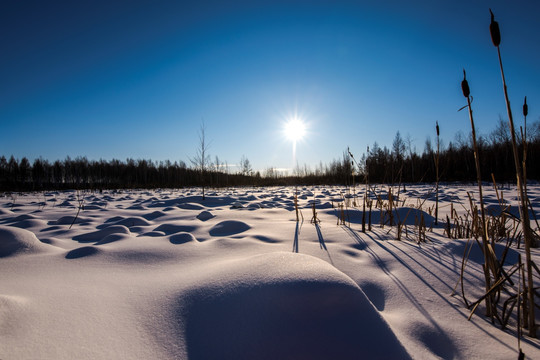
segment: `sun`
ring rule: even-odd
[[[302,140],[306,132],[306,128],[305,124],[301,119],[297,118],[293,118],[286,123],[284,127],[284,133],[287,139],[291,140],[295,143],[298,141]]]

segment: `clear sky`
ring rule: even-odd
[[[90,159],[141,159],[185,161],[196,155],[199,128],[204,120],[211,157],[236,165],[244,154],[258,171],[268,167],[289,168],[293,165],[291,140],[283,134],[284,123],[296,114],[306,123],[306,135],[297,143],[297,162],[315,167],[321,160],[324,164],[340,156],[348,146],[357,157],[376,141],[390,147],[397,131],[413,140],[413,144],[421,153],[427,136],[435,137],[435,124],[438,120],[445,143],[453,140],[456,131],[471,131],[467,111],[456,111],[466,103],[460,88],[463,67],[467,72],[478,131],[485,134],[492,130],[500,117],[507,118],[496,51],[489,36],[490,6],[494,12],[502,33],[501,50],[516,123],[522,124],[521,105],[527,95],[530,122],[540,119],[540,2],[536,0],[448,1],[429,0],[349,1],[100,1],[43,1],[5,0],[0,3],[0,155],[54,160],[85,155]]]

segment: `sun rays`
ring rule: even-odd
[[[305,121],[301,118],[297,116],[293,116],[285,122],[283,127],[283,131],[285,138],[291,141],[293,146],[292,152],[293,158],[293,167],[296,163],[296,152],[297,142],[301,141],[305,138],[306,134],[306,125]]]
[[[298,141],[303,139],[306,133],[306,126],[303,120],[299,118],[295,117],[285,123],[284,129],[284,133],[287,139],[288,139],[294,143]]]

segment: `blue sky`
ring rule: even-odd
[[[189,162],[197,151],[199,128],[204,120],[211,157],[236,165],[244,154],[257,170],[292,167],[292,144],[283,134],[284,123],[296,113],[307,123],[307,135],[297,145],[297,163],[315,166],[339,157],[348,146],[358,156],[376,141],[390,147],[397,131],[404,137],[409,136],[420,153],[428,136],[435,137],[435,121],[439,122],[443,139],[447,144],[458,131],[470,132],[468,113],[456,111],[466,103],[460,89],[463,68],[467,69],[478,133],[488,134],[500,117],[507,118],[496,52],[489,35],[489,7],[493,10],[502,30],[501,50],[516,124],[522,124],[521,107],[525,95],[529,101],[529,122],[540,119],[540,3],[536,1],[435,1],[431,0],[391,1],[191,1],[5,1],[0,2],[0,155],[54,160],[85,155],[90,159],[145,159]]]

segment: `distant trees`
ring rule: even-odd
[[[365,155],[365,173],[369,173],[370,181],[377,182],[395,182],[401,168],[401,182],[434,182],[436,177],[434,162],[435,151],[430,137],[426,138],[423,153],[419,154],[412,150],[410,141],[402,139],[401,135],[397,133],[392,144],[392,152],[385,147],[381,148],[376,141]],[[478,136],[478,142],[482,160],[481,171],[489,180],[491,172],[499,182],[515,181],[514,167],[507,123],[500,119],[495,129],[486,136]],[[459,131],[453,141],[444,146],[441,141],[440,160],[440,181],[475,181],[475,167],[470,134],[466,135]],[[529,179],[540,180],[540,151],[540,122],[536,122],[528,126],[527,133],[528,146],[527,167],[527,174]],[[403,166],[398,165],[401,160]]]
[[[140,160],[128,159],[124,162],[114,159],[110,161],[101,160],[97,161],[89,161],[85,156],[72,159],[68,157],[63,161],[57,160],[52,163],[42,159],[35,159],[32,165],[27,164],[27,160],[18,161],[12,156],[8,162],[3,155],[0,159],[0,190],[6,191],[40,190],[44,189],[109,188],[128,188],[141,187],[145,188],[160,187],[171,187],[192,186],[199,182],[197,171],[187,168],[184,162],[163,162],[159,163],[148,160]],[[21,165],[27,175],[23,176],[20,171]]]
[[[19,191],[53,189],[154,188],[161,187],[212,186],[216,187],[254,185],[337,184],[352,184],[353,167],[359,176],[369,175],[369,183],[398,183],[435,182],[434,150],[430,138],[426,139],[425,146],[422,153],[417,153],[412,147],[410,139],[403,140],[400,133],[396,133],[391,150],[375,142],[360,157],[356,156],[358,164],[352,163],[348,151],[344,151],[341,157],[326,164],[321,163],[313,170],[306,166],[297,166],[292,175],[269,166],[264,172],[262,177],[258,171],[254,171],[251,163],[246,156],[241,156],[238,173],[229,173],[227,162],[216,157],[215,163],[211,163],[204,125],[199,134],[199,146],[195,157],[189,160],[193,166],[189,167],[182,161],[166,161],[156,162],[148,159],[104,160],[89,160],[85,157],[69,158],[52,162],[41,158],[34,159],[32,163],[25,157],[19,160],[14,157],[0,156],[0,191]],[[511,148],[502,126],[498,125],[489,135],[477,137],[481,155],[481,172],[489,179],[492,172],[498,182],[515,182],[515,175]],[[474,157],[469,134],[458,132],[454,139],[440,149],[440,181],[475,181]],[[540,121],[529,125],[527,132],[528,145],[527,168],[528,179],[540,180]]]

